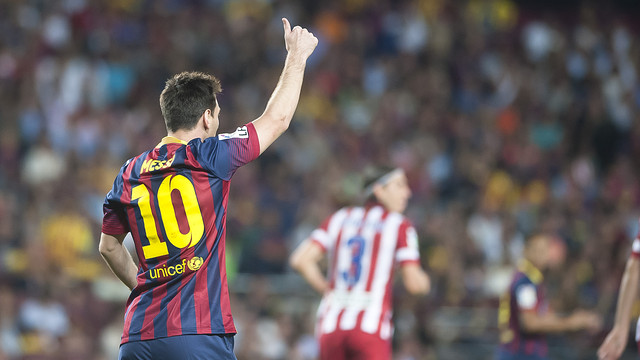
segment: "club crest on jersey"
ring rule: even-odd
[[[150,278],[153,279],[171,277],[182,274],[188,269],[192,271],[196,271],[202,266],[204,261],[202,257],[195,256],[188,260],[186,259],[182,259],[182,262],[176,265],[168,266],[165,263],[162,267],[150,269],[149,274]]]
[[[187,265],[190,270],[195,271],[199,269],[203,264],[203,259],[204,258],[195,256],[188,261]]]

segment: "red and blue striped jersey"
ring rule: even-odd
[[[104,214],[102,233],[116,235],[131,232],[140,262],[136,285],[127,302],[122,343],[188,334],[227,334],[236,332],[230,308],[225,262],[225,237],[227,205],[230,180],[238,168],[258,157],[260,150],[257,134],[253,124],[249,123],[230,134],[223,134],[203,140],[194,139],[187,143],[173,137],[165,137],[157,147],[127,161],[121,169],[103,205]]]
[[[510,354],[515,359],[527,357],[546,358],[548,353],[547,341],[545,334],[533,334],[522,331],[519,316],[522,312],[531,311],[541,314],[548,313],[548,304],[545,298],[542,284],[543,274],[527,260],[522,260],[507,292],[501,297],[498,318],[498,324],[500,331],[500,346],[504,354]]]

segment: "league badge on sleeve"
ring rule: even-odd
[[[226,140],[234,138],[248,138],[249,136],[248,131],[246,126],[241,126],[243,127],[238,127],[236,131],[232,133],[227,133],[219,134],[218,137],[219,140]]]

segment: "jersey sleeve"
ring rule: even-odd
[[[123,173],[129,161],[122,168],[114,181],[112,188],[105,198],[103,205],[103,215],[102,232],[109,235],[117,235],[130,232],[130,229],[126,214],[125,208],[121,201],[124,188]]]
[[[536,309],[538,302],[538,296],[536,287],[533,284],[528,283],[519,285],[515,289],[515,297],[517,305],[519,310],[524,311],[528,311]]]
[[[319,245],[325,252],[333,248],[335,241],[332,237],[329,232],[329,225],[331,221],[335,215],[332,215],[325,219],[319,228],[316,229],[311,233],[310,238],[311,241]]]
[[[258,157],[260,152],[259,140],[254,126],[251,122],[231,133],[219,134],[218,136],[206,139],[199,145],[198,154],[198,159],[201,165],[223,180],[230,180],[236,170],[240,167],[250,162]]]
[[[420,257],[419,250],[417,233],[415,229],[409,221],[405,220],[398,229],[398,241],[395,256],[395,260],[401,265],[412,263],[420,262]]]
[[[310,240],[322,247],[325,252],[333,250],[340,236],[342,227],[351,210],[350,208],[342,208],[324,220],[320,227],[313,231],[310,236]]]

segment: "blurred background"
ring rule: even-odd
[[[314,359],[318,351],[313,336],[313,319],[319,296],[288,268],[287,256],[327,215],[358,197],[361,170],[369,164],[388,163],[405,168],[414,194],[407,213],[419,232],[423,265],[433,278],[433,292],[425,298],[414,298],[395,288],[395,359],[490,359],[498,341],[495,309],[521,253],[525,236],[537,228],[557,234],[567,246],[567,262],[546,277],[553,308],[562,313],[581,307],[600,312],[606,327],[598,334],[577,333],[550,338],[551,352],[556,359],[595,359],[595,350],[611,326],[619,282],[640,215],[640,144],[639,5],[636,1],[390,0],[299,1],[279,0],[1,0],[0,5],[0,359],[116,359],[127,291],[104,265],[97,251],[104,197],[123,161],[156,145],[166,133],[157,100],[167,78],[186,69],[210,72],[222,79],[220,132],[228,132],[260,115],[280,73],[285,54],[280,17],[309,28],[321,42],[309,61],[300,103],[290,129],[260,159],[238,171],[232,185],[228,211],[227,256],[233,311],[239,331],[235,344],[238,359]],[[626,358],[635,358],[635,344],[631,333]]]

